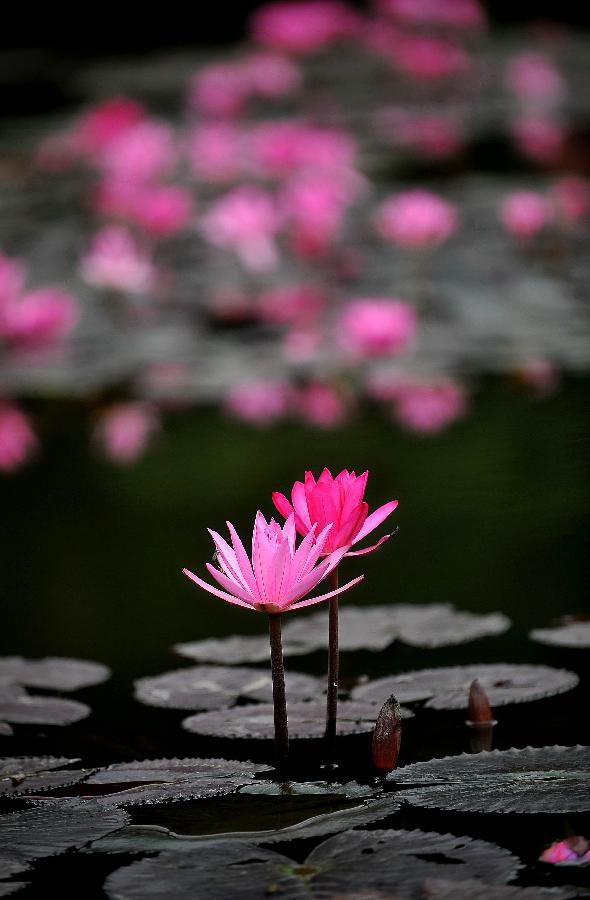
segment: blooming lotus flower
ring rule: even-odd
[[[251,34],[254,39],[274,50],[296,53],[307,53],[319,50],[337,40],[351,35],[358,24],[358,17],[353,10],[337,0],[313,0],[313,2],[290,2],[276,2],[265,5],[255,12],[251,22]]]
[[[223,401],[224,409],[232,416],[242,421],[262,427],[268,426],[284,418],[290,408],[291,390],[287,382],[279,381],[255,381],[238,384],[229,389]]]
[[[393,410],[395,417],[407,430],[420,434],[433,434],[439,432],[462,416],[465,412],[467,403],[465,393],[459,385],[450,381],[433,384],[405,384],[398,387],[395,394]]]
[[[150,259],[139,247],[130,233],[121,226],[113,225],[101,229],[94,237],[89,250],[81,259],[81,276],[91,286],[112,290],[140,294],[152,288],[155,277],[154,268]]]
[[[291,514],[282,528],[273,518],[268,523],[260,511],[256,514],[252,544],[252,554],[250,559],[233,525],[227,522],[232,542],[232,547],[215,531],[208,529],[215,544],[220,569],[208,562],[206,567],[223,590],[212,586],[187,569],[182,569],[185,575],[206,591],[234,605],[273,614],[317,604],[347,590],[362,580],[363,576],[357,577],[340,588],[312,598],[304,599],[338,564],[346,551],[344,547],[332,553],[324,554],[332,527],[329,523],[316,537],[316,527],[311,527],[297,549],[296,544],[295,515]],[[326,557],[318,563],[323,553]]]
[[[0,337],[11,343],[30,346],[40,346],[66,336],[77,322],[77,310],[75,301],[69,294],[54,288],[40,288],[0,306]]]
[[[144,116],[144,111],[140,104],[130,98],[122,97],[113,97],[94,105],[81,115],[68,136],[72,148],[78,155],[92,157],[104,150],[114,141],[127,131],[140,123]]]
[[[105,456],[115,463],[121,465],[129,465],[136,461],[145,451],[149,440],[153,433],[157,430],[159,423],[156,413],[150,406],[139,402],[127,402],[113,405],[102,413],[95,427],[93,438],[100,447]]]
[[[369,298],[355,300],[348,303],[341,315],[338,324],[339,339],[342,346],[356,357],[377,357],[388,356],[403,351],[415,337],[417,326],[416,312],[404,301],[386,298]]]
[[[346,421],[348,414],[348,406],[342,394],[329,385],[320,383],[311,383],[299,392],[296,399],[296,408],[302,420],[308,424],[321,428],[328,429],[340,426]]]
[[[280,222],[273,196],[259,187],[252,185],[242,185],[225,194],[212,205],[202,219],[201,230],[206,239],[213,245],[234,250],[245,267],[253,271],[264,271],[272,268],[278,263],[278,254],[274,241],[274,237],[279,228]]]
[[[500,209],[500,218],[505,228],[513,237],[523,240],[529,240],[539,233],[550,221],[551,213],[550,205],[544,196],[532,191],[515,191],[505,198]]]
[[[327,535],[324,552],[329,553],[343,548],[345,556],[364,555],[373,551],[390,538],[390,534],[384,536],[376,544],[359,551],[349,551],[350,546],[356,544],[381,524],[397,508],[398,500],[389,501],[368,516],[368,504],[363,500],[368,474],[367,470],[360,477],[343,469],[334,479],[326,467],[316,481],[311,471],[306,471],[304,482],[294,482],[290,503],[283,493],[273,492],[272,499],[277,510],[286,518],[294,514],[296,528],[299,533],[306,536],[316,527],[323,529],[330,523],[333,527]]]
[[[458,221],[455,207],[434,193],[420,189],[404,192],[386,199],[377,212],[375,223],[378,232],[382,238],[402,247],[412,249],[420,249],[440,244],[449,238],[457,228]]]
[[[379,12],[386,15],[390,15],[399,22],[413,27],[438,26],[469,30],[481,27],[485,21],[483,10],[477,0],[377,0],[376,6]]]
[[[173,130],[164,124],[146,119],[127,129],[109,142],[101,156],[100,163],[104,171],[110,178],[135,183],[143,183],[154,180],[170,171],[178,159]]]

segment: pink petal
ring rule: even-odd
[[[258,591],[251,564],[242,542],[237,533],[233,525],[228,520],[227,525],[229,531],[239,567],[249,589],[254,597],[258,597]]]
[[[337,547],[350,546],[353,542],[356,535],[361,529],[367,517],[368,511],[368,504],[363,502],[354,509],[349,519],[342,524],[338,532],[335,542]]]
[[[248,605],[252,605],[255,600],[242,586],[234,581],[224,573],[220,571],[211,563],[207,563],[206,568],[216,581],[226,590],[232,595],[242,600]]]
[[[248,587],[239,567],[234,550],[229,545],[218,533],[211,529],[208,529],[216,547],[219,559],[227,575],[238,583],[245,589]]]
[[[333,484],[333,478],[329,470],[325,467],[320,475],[317,484]]]
[[[281,606],[287,607],[304,596],[316,587],[319,582],[324,578],[327,573],[329,563],[322,561],[316,568],[301,577],[299,581],[291,589],[281,600]]]
[[[398,505],[398,501],[394,500],[387,503],[380,507],[367,517],[363,526],[359,533],[354,539],[353,543],[355,544],[377,527],[395,510]]]
[[[305,485],[298,481],[294,483],[292,490],[292,502],[296,517],[296,526],[297,530],[302,536],[306,535],[312,526],[308,508]]]
[[[199,586],[210,593],[232,604],[246,608],[253,609],[252,605],[246,603],[239,599],[204,582],[188,569],[184,568],[182,571],[187,577]]]
[[[301,574],[308,570],[307,564],[311,550],[315,540],[315,527],[314,525],[303,539],[292,560],[290,579],[291,582],[290,587],[294,585],[298,580]]]
[[[277,492],[272,492],[272,500],[279,513],[286,519],[294,511],[292,506],[284,494]]]
[[[320,596],[293,604],[284,611],[302,608],[308,606],[321,602],[328,599],[349,589],[364,579],[364,575],[360,576],[334,591],[329,592]]]

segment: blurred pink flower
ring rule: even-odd
[[[300,364],[308,362],[315,357],[323,341],[323,334],[318,328],[306,326],[292,328],[288,331],[284,337],[281,348],[282,355],[289,363]]]
[[[302,80],[302,74],[298,65],[291,59],[278,53],[266,52],[258,52],[250,55],[242,61],[242,72],[245,79],[254,95],[269,99],[280,98],[293,92],[299,88]]]
[[[532,52],[524,52],[514,57],[509,61],[506,73],[506,85],[520,100],[537,101],[545,105],[561,100],[565,93],[565,84],[561,75],[551,60],[542,53]]]
[[[142,121],[145,114],[141,105],[132,99],[123,97],[114,97],[97,103],[80,116],[69,133],[69,142],[76,153],[83,156],[94,157],[103,151],[113,142]]]
[[[202,124],[196,127],[189,138],[187,153],[192,171],[197,178],[206,182],[221,183],[239,179],[246,172],[246,136],[244,131],[230,123],[216,121]]]
[[[82,257],[80,267],[82,278],[89,284],[95,287],[132,294],[140,294],[150,290],[153,286],[155,278],[154,268],[148,256],[138,245],[132,236],[124,227],[117,225],[103,227],[95,236],[87,253]]]
[[[22,344],[30,346],[41,346],[66,336],[75,326],[78,316],[77,305],[72,296],[56,288],[40,288],[0,304],[0,337],[9,343]]]
[[[337,326],[337,332],[341,345],[355,356],[366,357],[375,357],[388,356],[404,351],[415,338],[417,326],[417,318],[414,309],[402,300],[385,298],[370,298],[350,301],[343,310]]]
[[[298,392],[296,400],[296,409],[301,419],[306,423],[315,427],[328,429],[340,426],[348,419],[349,407],[341,393],[329,385],[317,382],[309,384]]]
[[[445,159],[453,156],[460,152],[464,145],[464,134],[458,122],[444,115],[430,114],[409,114],[406,110],[397,108],[388,109],[379,110],[376,116],[376,126],[379,132],[395,146],[416,151],[426,158],[437,159]]]
[[[521,240],[529,240],[537,234],[549,223],[551,216],[550,204],[543,195],[530,191],[515,191],[504,199],[500,208],[500,218],[505,228],[512,236]]]
[[[375,218],[376,229],[382,238],[405,248],[420,249],[435,246],[445,241],[454,233],[458,226],[458,218],[456,208],[440,196],[425,190],[417,189],[391,196],[378,208]]]
[[[247,382],[237,384],[228,390],[224,398],[223,405],[224,410],[233,417],[248,423],[263,427],[270,425],[284,418],[290,410],[292,401],[292,389],[286,382],[268,380]]]
[[[380,13],[391,16],[402,24],[413,26],[440,26],[467,30],[479,28],[485,24],[485,17],[481,4],[476,0],[376,0],[375,6]]]
[[[145,119],[118,135],[106,145],[100,157],[100,166],[108,177],[115,180],[142,183],[152,181],[170,172],[177,160],[177,152],[172,128],[159,122]]]
[[[180,231],[188,224],[193,212],[193,202],[190,192],[185,188],[174,185],[140,186],[131,205],[130,216],[131,221],[147,234],[153,237],[167,237],[175,234]]]
[[[353,203],[364,183],[351,172],[343,172],[340,176],[317,172],[317,174],[306,174],[292,178],[282,186],[279,196],[279,202],[291,241],[292,248],[296,255],[306,258],[315,258],[323,255],[338,238],[348,206]]]
[[[262,124],[253,132],[251,143],[251,151],[254,168],[264,177],[282,178],[302,170],[326,170],[329,174],[334,175],[334,170],[344,170],[352,168],[355,154],[355,146],[352,137],[342,130],[312,126],[296,120],[289,120]]]
[[[296,323],[300,325],[313,321],[325,306],[327,299],[324,292],[318,288],[308,284],[299,284],[273,288],[264,292],[258,299],[258,309],[260,317],[265,321],[281,324]]]
[[[278,212],[273,196],[261,188],[251,185],[243,185],[233,189],[214,202],[201,220],[201,229],[204,236],[210,243],[216,246],[230,249],[236,252],[245,267],[254,271],[263,271],[275,267],[278,261],[278,256],[274,238],[280,224]]]
[[[279,613],[319,603],[347,590],[363,579],[362,575],[339,588],[319,596],[303,600],[339,563],[345,550],[329,554],[319,563],[320,558],[327,543],[330,527],[324,529],[316,536],[314,527],[297,549],[294,519],[291,515],[282,528],[273,518],[268,522],[259,510],[255,520],[250,559],[233,525],[227,522],[232,542],[232,547],[220,535],[209,528],[217,553],[218,567],[208,562],[205,567],[223,590],[210,585],[188,570],[182,569],[185,575],[204,590],[234,605],[268,613]]]
[[[282,1],[264,5],[255,12],[250,22],[250,35],[257,41],[275,50],[297,53],[305,53],[317,51],[340,39],[353,35],[358,23],[358,16],[351,8],[337,0],[301,0],[301,2]]]
[[[421,383],[412,383],[400,384],[396,390],[393,405],[393,413],[398,422],[410,431],[421,434],[436,434],[464,415],[466,408],[466,397],[462,388],[454,382],[448,381],[431,384]]]
[[[389,501],[368,515],[368,505],[363,499],[368,477],[368,470],[358,477],[344,469],[334,479],[328,469],[324,468],[317,481],[309,470],[305,472],[304,482],[295,481],[291,493],[291,502],[281,492],[273,492],[272,499],[276,508],[282,516],[289,520],[294,513],[296,530],[305,537],[315,528],[324,529],[331,524],[325,545],[325,552],[331,553],[337,550],[344,550],[347,556],[364,555],[374,551],[392,535],[385,535],[374,545],[359,551],[349,551],[350,547],[355,545],[381,524],[397,508],[398,500]]]
[[[15,471],[29,460],[38,447],[38,441],[27,416],[15,406],[5,401],[0,401],[0,471],[8,473]]]
[[[584,219],[590,210],[590,183],[587,179],[575,176],[564,176],[554,183],[550,191],[550,199],[553,205],[555,217],[562,225],[572,226]]]
[[[402,73],[411,78],[422,81],[437,81],[465,73],[469,67],[471,61],[465,50],[453,41],[444,38],[422,35],[403,34],[395,41],[395,45],[391,60]]]
[[[159,419],[154,409],[146,404],[138,402],[121,402],[102,411],[96,423],[93,433],[93,440],[103,454],[111,461],[120,465],[129,465],[135,462],[146,450],[149,440],[159,426]]]
[[[243,111],[251,88],[251,84],[239,62],[221,62],[211,64],[200,69],[194,77],[191,83],[189,100],[191,107],[204,116],[222,119],[235,117]]]
[[[566,136],[562,123],[552,118],[535,114],[526,114],[514,121],[511,127],[511,135],[518,150],[529,159],[543,164],[552,163],[558,158],[563,148]]]

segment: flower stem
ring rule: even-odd
[[[329,638],[328,661],[327,710],[325,735],[329,760],[333,753],[336,735],[338,695],[339,659],[338,632],[338,595],[329,599]],[[338,569],[337,567],[329,574],[329,589],[335,591],[338,587]]]
[[[278,763],[282,764],[287,760],[289,744],[285,684],[281,632],[281,613],[269,613],[269,629],[274,712],[275,744]]]

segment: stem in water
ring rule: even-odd
[[[281,632],[281,613],[269,613],[269,628],[274,714],[275,742],[278,764],[283,764],[287,760],[289,746],[285,684]]]
[[[327,710],[325,735],[326,739],[328,758],[332,756],[336,735],[338,696],[339,661],[338,630],[338,595],[329,599],[329,639],[328,664]],[[337,567],[329,574],[329,589],[335,591],[338,587],[338,569]]]

